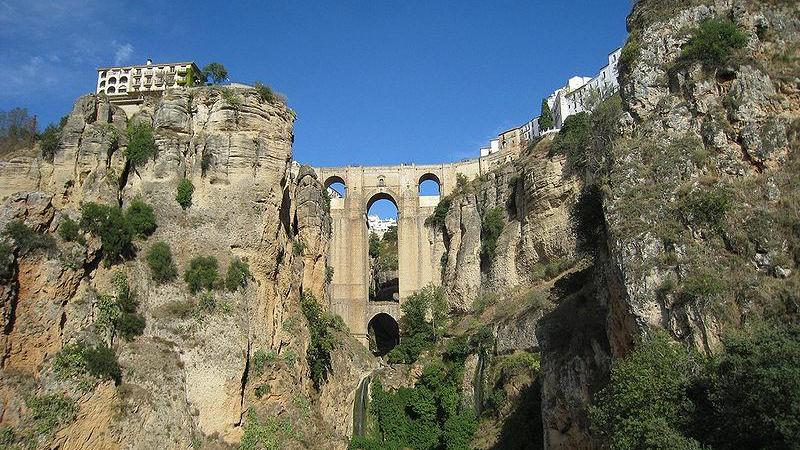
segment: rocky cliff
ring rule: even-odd
[[[68,218],[78,220],[82,203],[93,202],[126,208],[135,198],[153,206],[158,226],[150,238],[135,241],[133,251],[119,263],[101,262],[99,239],[89,234],[82,243],[58,241],[56,248],[43,252],[26,252],[14,245],[8,259],[9,280],[0,289],[3,310],[2,365],[3,390],[0,422],[28,440],[62,448],[185,448],[191,445],[223,446],[238,444],[248,423],[267,419],[294,424],[294,432],[274,436],[288,447],[343,446],[351,423],[352,392],[369,361],[345,332],[333,356],[335,371],[321,393],[314,388],[305,358],[310,334],[300,307],[300,295],[314,297],[326,306],[326,264],[330,222],[320,184],[310,169],[291,167],[293,112],[280,102],[265,102],[254,89],[238,88],[172,89],[131,117],[102,97],[91,95],[79,98],[63,129],[61,143],[52,163],[36,158],[20,158],[0,164],[4,205],[0,213],[0,227],[19,219],[38,233],[55,234]],[[97,323],[102,293],[114,292],[114,276],[123,272],[138,299],[138,308],[147,323],[142,334],[129,342],[119,338],[111,342],[123,375],[118,380],[76,385],[53,375],[55,355],[71,343],[103,340]],[[215,256],[223,269],[235,258],[247,262],[253,279],[236,292],[214,291],[211,301],[191,294],[181,280],[158,285],[150,275],[144,255],[156,241],[168,242],[180,274],[195,255]],[[78,402],[74,418],[47,434],[30,431],[37,412],[29,399],[60,393]],[[134,167],[126,157],[128,123],[151,123],[158,152],[145,162]],[[176,200],[177,185],[186,178],[194,184],[190,207],[184,209]],[[254,358],[267,359],[268,370],[253,368]],[[293,250],[295,241],[304,244],[301,252]]]

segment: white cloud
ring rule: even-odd
[[[115,65],[119,65],[124,63],[128,61],[132,55],[134,51],[133,45],[129,43],[119,44],[114,43],[115,48],[114,59]]]

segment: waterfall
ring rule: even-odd
[[[369,390],[371,379],[371,375],[368,375],[362,379],[356,391],[353,409],[353,436],[363,436],[366,425],[366,412],[369,399]]]
[[[473,381],[474,399],[474,406],[476,415],[478,416],[482,413],[484,398],[484,380],[485,358],[486,352],[482,349],[478,354],[478,359],[475,372],[475,376]]]

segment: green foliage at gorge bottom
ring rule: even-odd
[[[723,339],[723,352],[713,357],[701,356],[672,341],[665,333],[659,332],[645,339],[629,357],[617,361],[613,366],[609,385],[599,392],[590,413],[593,431],[616,449],[691,448],[735,449],[744,448],[775,449],[796,449],[800,440],[800,326],[780,324],[759,324],[730,334]]]

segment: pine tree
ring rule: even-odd
[[[548,103],[546,99],[542,99],[541,111],[540,116],[538,120],[539,130],[543,132],[552,128],[553,126],[553,118],[551,110]]]

